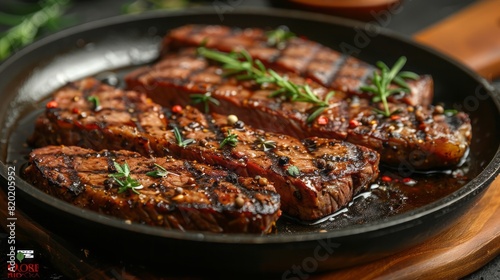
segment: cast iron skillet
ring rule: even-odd
[[[415,210],[391,217],[376,219],[363,224],[323,231],[283,231],[267,236],[236,234],[217,234],[168,230],[142,225],[132,224],[78,208],[49,196],[17,177],[17,206],[26,211],[35,219],[76,244],[106,253],[108,257],[149,264],[161,264],[163,269],[193,268],[218,271],[261,271],[282,273],[284,277],[300,276],[293,266],[298,266],[303,273],[349,266],[383,257],[422,242],[448,227],[477,200],[499,172],[500,160],[499,148],[500,120],[498,95],[489,84],[473,72],[445,57],[393,33],[360,23],[316,14],[266,9],[222,14],[224,20],[210,8],[172,13],[158,12],[132,16],[125,16],[89,23],[63,31],[39,41],[16,53],[0,66],[0,93],[2,100],[0,114],[1,135],[0,168],[5,183],[8,167],[16,166],[17,162],[7,162],[13,153],[23,149],[20,143],[8,139],[22,139],[31,133],[32,125],[23,122],[24,117],[40,113],[42,101],[55,89],[69,81],[113,69],[126,71],[129,67],[151,62],[156,58],[160,37],[171,28],[190,23],[219,24],[242,27],[274,27],[285,25],[298,34],[305,34],[311,39],[361,58],[372,63],[378,60],[392,62],[404,54],[409,60],[408,69],[420,73],[430,73],[435,79],[436,102],[459,106],[471,116],[474,126],[468,174],[474,177],[471,181],[450,195]],[[365,39],[361,41],[361,32],[365,32]]]

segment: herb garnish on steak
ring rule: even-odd
[[[37,146],[44,146],[50,144],[78,145],[99,150],[103,149],[136,151],[146,156],[173,156],[225,167],[241,176],[262,177],[273,183],[281,198],[282,210],[289,215],[305,220],[313,220],[333,213],[348,203],[355,194],[366,188],[378,175],[378,154],[372,150],[346,142],[316,137],[299,139],[286,135],[266,132],[246,125],[239,120],[229,126],[228,117],[216,114],[206,115],[192,107],[177,108],[175,112],[161,107],[153,102],[141,93],[116,89],[90,78],[69,84],[56,92],[53,97],[59,106],[55,108],[48,108],[45,115],[38,119],[32,142]],[[86,100],[86,95],[95,95],[100,98],[102,110],[95,112]],[[229,135],[238,140],[236,146],[220,144]],[[186,145],[179,144],[179,140],[194,139],[193,143]],[[262,139],[268,143],[266,150],[262,145]]]
[[[147,158],[130,151],[97,151],[71,146],[48,146],[33,150],[30,156],[30,165],[25,169],[24,175],[27,180],[47,193],[81,207],[134,222],[167,228],[186,230],[196,230],[216,232],[235,232],[264,233],[269,232],[280,215],[279,205],[279,197],[271,183],[261,184],[253,178],[239,177],[235,173],[193,162],[165,157],[159,158]],[[126,165],[130,168],[126,177],[143,187],[133,191],[121,191],[122,186],[108,176],[124,170]],[[148,176],[159,166],[169,171],[169,176]]]
[[[371,85],[369,77],[373,76],[373,72],[379,70],[374,66],[370,65],[354,57],[339,52],[323,45],[300,36],[295,37],[285,36],[287,40],[280,40],[280,44],[270,44],[268,34],[264,29],[254,28],[247,28],[241,29],[218,25],[200,25],[190,24],[173,29],[165,36],[162,46],[163,56],[168,56],[190,46],[195,48],[201,46],[211,49],[215,49],[227,53],[246,49],[252,58],[261,60],[266,66],[279,72],[289,72],[312,80],[331,90],[343,91],[352,96],[371,99],[371,95],[361,90],[360,87]],[[414,106],[427,106],[432,104],[433,92],[433,79],[427,75],[422,75],[416,80],[408,81],[410,92],[402,93],[389,96],[389,102],[408,104]]]
[[[286,134],[300,138],[304,138],[313,136],[343,140],[368,147],[380,153],[382,162],[397,167],[403,164],[415,170],[444,169],[456,166],[466,153],[471,140],[471,126],[469,116],[461,111],[453,115],[447,114],[432,106],[426,107],[392,103],[387,103],[387,111],[396,113],[388,117],[374,111],[374,107],[381,111],[385,111],[383,102],[374,103],[369,99],[346,96],[344,92],[337,91],[327,101],[328,105],[312,123],[307,120],[319,109],[316,105],[306,102],[291,101],[281,96],[269,97],[282,87],[271,84],[260,84],[250,80],[241,81],[234,77],[225,77],[223,68],[196,55],[196,49],[184,49],[178,53],[172,54],[153,65],[140,68],[126,76],[126,81],[129,88],[144,92],[157,103],[167,107],[179,104],[184,105],[191,104],[190,95],[210,92],[212,97],[219,101],[218,106],[210,105],[210,112],[237,115],[243,122],[267,131]],[[291,73],[278,73],[293,84],[307,85],[319,100],[325,100],[331,91],[314,82]]]

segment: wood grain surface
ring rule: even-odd
[[[500,77],[500,0],[483,0],[476,3],[469,7],[418,33],[413,37],[418,41],[424,44],[432,47],[450,56],[467,65],[479,73],[484,77],[491,80]]]

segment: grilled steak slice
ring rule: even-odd
[[[226,116],[219,115],[208,116],[189,106],[171,111],[167,109],[162,114],[162,108],[148,100],[144,94],[131,91],[124,92],[99,83],[92,78],[77,82],[72,83],[55,93],[53,102],[58,104],[57,108],[49,108],[44,116],[38,120],[32,142],[37,145],[57,144],[78,145],[99,150],[104,148],[115,150],[126,149],[136,151],[144,155],[164,156],[169,155],[222,166],[242,176],[260,177],[259,182],[266,184],[271,181],[281,197],[281,209],[289,215],[304,220],[313,220],[333,213],[345,205],[361,190],[377,177],[379,155],[370,149],[341,141],[318,138],[309,138],[301,140],[288,136],[256,130],[239,122],[229,126]],[[86,101],[88,96],[95,96],[100,100],[101,108],[95,112],[90,102]],[[238,142],[223,141],[227,138],[235,138]]]
[[[73,146],[47,146],[33,151],[30,155],[30,164],[25,170],[24,175],[26,179],[47,193],[80,207],[88,209],[134,222],[167,228],[219,232],[268,233],[280,215],[278,195],[271,184],[261,185],[253,178],[239,177],[233,173],[198,163],[164,157],[160,158],[146,158],[137,153],[128,151],[96,151]],[[117,172],[113,161],[122,165],[127,163],[131,170],[130,178],[137,181],[142,187],[120,191],[120,185],[108,175]],[[150,176],[145,174],[160,170],[158,165],[167,170],[167,176]]]
[[[380,102],[373,104],[367,99],[346,97],[342,92],[337,92],[329,101],[330,106],[313,123],[308,123],[307,119],[314,110],[314,104],[299,102],[291,102],[278,97],[272,98],[268,97],[277,89],[270,86],[264,88],[249,81],[239,81],[234,78],[226,78],[221,75],[223,69],[209,64],[205,59],[196,56],[192,50],[186,50],[181,53],[169,56],[154,65],[137,69],[125,78],[129,88],[145,92],[156,102],[164,106],[193,104],[189,96],[210,92],[211,96],[220,102],[219,107],[209,102],[211,112],[236,114],[245,122],[253,126],[269,131],[291,135],[300,138],[313,136],[343,140],[372,148],[381,154],[381,161],[390,165],[421,170],[452,167],[459,163],[467,151],[471,137],[471,127],[469,117],[463,112],[453,115],[445,114],[441,108],[414,106],[408,106],[404,104],[389,104],[391,112],[398,111],[399,113],[387,118],[373,110],[373,106],[381,106]],[[315,82],[290,74],[283,74],[297,84],[308,84],[322,101],[329,91]]]
[[[371,98],[368,94],[359,90],[361,86],[366,85],[376,68],[356,58],[341,53],[315,42],[299,37],[294,37],[275,46],[269,44],[268,36],[264,30],[255,28],[239,29],[223,26],[201,25],[187,25],[172,30],[165,36],[162,47],[162,51],[164,55],[186,47],[197,47],[201,45],[225,52],[230,52],[236,50],[246,49],[252,57],[260,60],[269,67],[286,72],[292,72],[304,77],[309,78],[330,89],[342,91],[365,98]],[[398,94],[390,97],[390,102],[403,103],[414,106],[418,105],[425,106],[432,104],[433,92],[433,79],[427,75],[423,75],[417,80],[408,82],[411,90],[408,94]]]

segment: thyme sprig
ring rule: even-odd
[[[394,112],[390,112],[388,105],[387,98],[391,95],[400,92],[409,92],[410,90],[409,86],[404,79],[418,79],[419,75],[415,73],[407,71],[400,72],[407,60],[406,57],[402,56],[395,63],[391,69],[383,62],[379,61],[375,64],[380,70],[380,72],[376,71],[373,74],[372,81],[373,85],[360,87],[360,90],[369,92],[373,94],[372,101],[375,102],[383,102],[384,110],[373,109],[377,112],[387,117],[391,116]],[[400,87],[394,88],[390,87],[394,83]]]
[[[329,105],[329,100],[334,94],[333,90],[326,95],[323,101],[316,95],[308,84],[302,85],[297,84],[289,80],[288,77],[280,75],[272,69],[267,69],[260,60],[252,58],[247,51],[243,50],[238,52],[228,53],[224,53],[217,51],[208,49],[204,47],[198,47],[198,54],[206,58],[222,63],[222,67],[225,71],[225,76],[234,76],[240,80],[252,80],[261,85],[270,84],[277,86],[277,90],[270,94],[269,98],[281,97],[292,102],[304,102],[314,104],[312,112],[307,119],[307,123],[311,122],[321,114]]]
[[[231,132],[231,130],[228,130],[227,135],[221,142],[219,148],[223,148],[225,145],[229,145],[233,147],[235,147],[236,146],[238,141],[237,137],[238,137],[237,135]]]
[[[450,116],[454,116],[454,115],[458,114],[458,110],[454,109],[447,109],[442,112],[446,115]]]
[[[118,193],[122,193],[128,190],[132,190],[134,193],[139,194],[138,189],[142,189],[143,188],[142,184],[138,181],[130,177],[130,169],[126,161],[123,165],[121,165],[115,161],[114,162],[114,166],[117,172],[112,174],[108,174],[109,177],[113,178],[116,183],[120,186],[118,192]]]
[[[177,143],[180,147],[185,147],[195,142],[195,140],[193,139],[183,139],[182,135],[178,128],[176,127],[174,127],[174,135],[176,139]]]
[[[207,92],[204,94],[191,94],[190,97],[193,104],[197,104],[201,103],[203,104],[205,113],[209,113],[209,103],[211,103],[217,106],[221,105],[220,104],[219,100],[216,99],[211,96],[211,92]]]
[[[61,20],[63,13],[70,1],[68,0],[46,0],[40,2],[40,8],[36,11],[27,15],[20,16],[5,14],[0,15],[5,19],[3,23],[13,26],[0,35],[0,61],[4,59],[17,49],[22,47],[34,41],[41,28],[47,26],[58,24]]]

